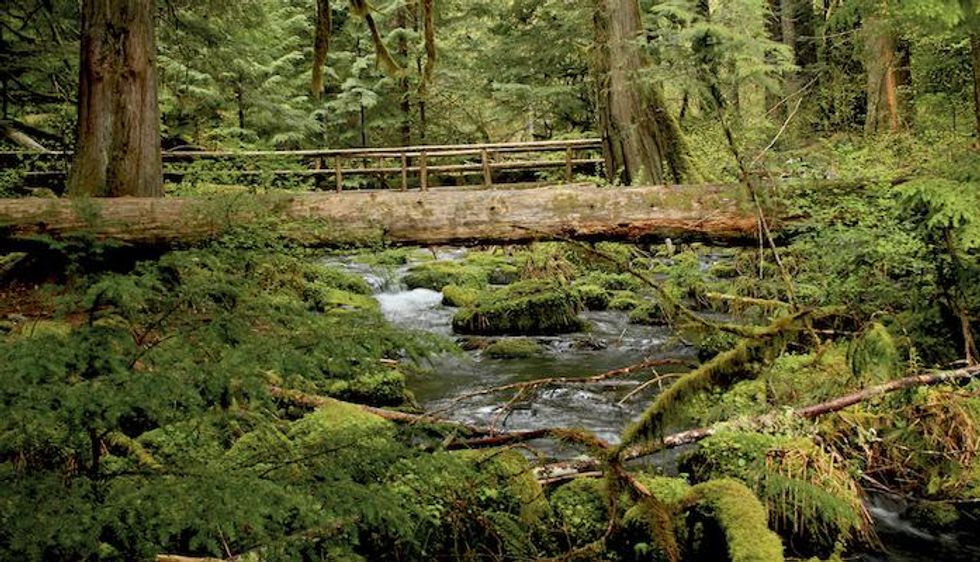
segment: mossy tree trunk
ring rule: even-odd
[[[155,3],[151,0],[83,0],[82,5],[82,26],[80,72],[78,104],[78,141],[75,159],[69,178],[69,192],[74,195],[155,197],[163,195],[160,126],[155,60],[154,21]]]
[[[972,60],[974,95],[975,122],[976,128],[976,141],[980,145],[980,31],[971,34]],[[980,18],[976,18],[978,25],[980,25]]]
[[[324,80],[325,70],[324,66],[329,52],[332,26],[332,12],[329,0],[316,0],[316,16],[314,50],[314,60],[312,74],[311,90],[315,99],[320,99],[324,91]]]
[[[813,4],[812,0],[779,0],[779,14],[780,41],[792,49],[794,56],[794,62],[800,70],[790,73],[786,78],[785,96],[789,96],[794,94],[802,88],[807,77],[808,71],[816,61],[816,52]]]
[[[677,122],[667,109],[662,91],[638,74],[650,65],[639,43],[643,35],[642,17],[638,0],[595,0],[594,27],[596,50],[595,70],[598,94],[599,119],[603,134],[606,165],[610,179],[619,178],[624,184],[641,183],[663,184],[669,179],[681,183],[689,169],[686,144]]]
[[[865,123],[865,134],[874,134],[882,132],[897,132],[908,128],[911,119],[910,102],[907,89],[911,86],[910,57],[910,50],[907,42],[901,40],[890,26],[880,18],[875,16],[867,19],[864,24],[864,31],[866,47],[865,57],[868,81],[867,88],[867,109]]]

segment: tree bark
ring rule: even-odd
[[[793,50],[794,62],[799,70],[790,73],[786,78],[785,95],[789,96],[795,94],[802,86],[809,67],[816,62],[816,52],[814,36],[814,17],[812,0],[779,0],[780,41]]]
[[[908,44],[900,40],[892,29],[878,17],[871,17],[864,24],[866,47],[866,62],[868,83],[867,90],[867,110],[865,122],[865,134],[873,134],[884,132],[898,132],[907,128],[910,121],[910,114],[907,88],[911,85],[910,56]]]
[[[638,43],[643,33],[642,18],[638,0],[596,0],[594,22],[596,50],[595,71],[598,88],[599,119],[603,134],[607,175],[612,179],[618,178],[625,184],[665,184],[668,174],[677,184],[683,180],[689,169],[686,144],[676,120],[668,111],[661,91],[653,84],[645,83],[638,73],[649,65]]]
[[[330,43],[332,23],[332,12],[329,0],[317,0],[316,6],[314,52],[311,87],[314,99],[319,100],[324,92],[324,67],[330,47]]]
[[[243,204],[240,198],[92,199],[82,206],[65,199],[0,199],[0,241],[18,242],[42,234],[54,237],[82,233],[132,244],[160,245],[201,242],[220,236],[227,228],[263,217],[275,217],[278,233],[302,245],[327,247],[388,241],[398,244],[448,244],[515,243],[541,239],[554,239],[655,241],[665,238],[707,241],[726,244],[753,244],[757,241],[756,217],[739,186],[691,186],[608,189],[585,186],[502,191],[478,190],[431,190],[427,192],[372,192],[258,196]]]
[[[74,195],[155,197],[163,195],[160,126],[155,59],[154,22],[155,3],[151,0],[84,0],[82,4],[82,29],[78,113],[78,141],[75,159],[69,179],[69,192]]]

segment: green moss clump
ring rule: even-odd
[[[495,342],[486,347],[484,354],[488,357],[496,359],[517,359],[534,357],[541,353],[541,347],[537,342],[527,339],[503,339]]]
[[[960,511],[951,503],[923,501],[911,505],[905,515],[912,524],[920,528],[935,532],[949,532],[955,529],[961,521]]]
[[[605,486],[601,480],[583,478],[574,480],[557,488],[550,496],[550,503],[555,514],[556,524],[561,530],[570,548],[581,547],[600,539],[608,527],[609,515],[605,497]]]
[[[551,515],[551,507],[541,485],[537,480],[526,458],[515,449],[499,450],[492,449],[481,451],[457,451],[453,453],[475,466],[483,475],[502,483],[504,490],[520,507],[520,519],[526,524],[533,525],[544,522]]]
[[[588,310],[600,311],[608,309],[610,301],[610,294],[600,286],[584,284],[575,286],[574,291],[581,304]]]
[[[303,294],[303,300],[309,304],[311,309],[321,312],[335,312],[347,310],[359,310],[374,311],[379,310],[379,304],[373,297],[332,287],[320,282],[314,282],[307,285]]]
[[[442,304],[446,306],[455,307],[464,307],[473,304],[480,296],[480,291],[476,289],[467,287],[463,287],[456,285],[448,285],[442,288],[443,297]]]
[[[411,268],[404,278],[405,285],[410,289],[423,288],[438,291],[449,285],[476,287],[482,287],[488,283],[488,275],[486,270],[480,267],[475,267],[460,261],[435,261],[418,265]]]
[[[309,283],[322,285],[361,295],[369,296],[373,294],[371,286],[361,277],[353,273],[334,267],[328,267],[320,265],[311,264],[306,266],[303,275],[304,279]]]
[[[838,543],[850,544],[870,538],[870,520],[864,506],[860,487],[847,470],[828,453],[808,438],[771,435],[753,432],[720,432],[702,442],[698,451],[685,458],[681,464],[697,481],[719,478],[735,478],[747,484],[768,507],[773,527],[793,540],[794,547],[802,551],[825,554],[830,553]]]
[[[712,265],[707,271],[708,275],[720,279],[729,279],[738,277],[740,273],[735,263],[731,262],[720,262]]]
[[[643,288],[643,283],[633,275],[626,273],[612,273],[600,271],[593,271],[581,278],[581,284],[596,285],[608,291],[633,291]]]
[[[566,286],[544,280],[526,280],[490,293],[485,293],[475,302],[457,312],[453,319],[453,328],[458,333],[484,335],[548,335],[573,332],[583,329],[585,324],[577,317],[579,305],[574,293]]]
[[[707,335],[697,342],[697,355],[699,360],[703,362],[708,361],[723,352],[733,349],[737,344],[739,340],[738,336],[725,332],[718,331]]]
[[[633,310],[629,316],[630,323],[655,326],[669,324],[670,319],[661,306],[656,303],[645,304]]]
[[[399,405],[405,400],[405,377],[401,372],[393,370],[388,370],[364,374],[350,380],[337,380],[326,383],[326,394],[343,400],[380,405]]]
[[[779,562],[784,560],[783,547],[779,536],[769,529],[766,509],[745,485],[735,480],[720,479],[703,483],[693,487],[683,502],[692,509],[703,527],[700,548],[711,554],[699,559],[715,559],[711,555],[717,553],[719,545],[716,539],[721,538],[726,546],[728,559],[732,562]]]
[[[622,311],[632,311],[642,306],[643,302],[636,294],[631,291],[614,291],[608,305],[608,309]]]

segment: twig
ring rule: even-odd
[[[675,373],[664,375],[660,375],[655,372],[655,377],[641,384],[632,390],[617,403],[617,404],[621,406],[632,397],[655,383],[662,386],[662,381],[672,378],[677,378],[684,375]]]

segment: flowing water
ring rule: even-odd
[[[673,335],[668,328],[631,325],[625,312],[582,312],[591,327],[590,332],[535,338],[544,351],[539,356],[525,359],[494,359],[484,356],[477,345],[463,345],[473,349],[460,354],[446,354],[431,359],[430,374],[412,377],[407,383],[421,405],[428,411],[438,411],[440,416],[462,422],[513,431],[553,427],[584,428],[615,444],[626,425],[643,411],[656,391],[655,387],[623,400],[640,382],[634,377],[615,378],[600,384],[555,387],[538,392],[534,400],[501,414],[502,407],[510,397],[505,394],[486,395],[458,403],[452,399],[466,393],[506,384],[549,377],[585,377],[651,359],[671,359],[694,360],[695,350]],[[917,528],[901,517],[906,504],[888,496],[872,495],[868,506],[887,551],[861,555],[862,562],[972,562],[980,560],[980,548],[976,537],[932,534]],[[442,305],[442,293],[424,289],[408,290],[400,280],[414,263],[392,269],[372,267],[344,258],[329,261],[361,275],[373,288],[386,320],[399,327],[455,337],[450,324],[456,309]],[[667,474],[675,472],[674,461],[680,450],[653,460],[655,466]],[[466,254],[464,248],[437,251],[436,259],[457,259]],[[542,452],[560,457],[571,453],[543,445]],[[458,338],[463,343],[477,343],[482,338]]]

